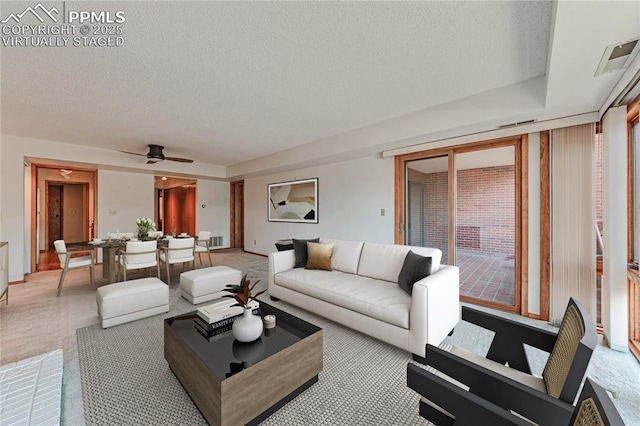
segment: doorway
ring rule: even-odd
[[[244,249],[244,181],[236,181],[230,183],[230,248],[240,248]]]
[[[157,230],[162,231],[167,235],[176,235],[182,233],[186,233],[190,235],[197,235],[196,228],[196,201],[197,181],[193,179],[187,179],[174,177],[160,176],[155,176],[154,181],[155,202],[154,213]]]
[[[453,148],[439,149],[398,157],[397,179],[403,182],[404,190],[397,194],[397,210],[399,214],[396,241],[401,244],[438,248],[442,251],[442,262],[460,267],[460,292],[461,300],[517,312],[521,311],[521,271],[523,255],[521,243],[522,213],[521,186],[521,139],[515,139],[472,144]]]
[[[94,170],[87,170],[64,168],[58,166],[38,165],[33,165],[32,169],[31,216],[31,272],[55,269],[60,269],[59,260],[54,247],[53,242],[62,238],[67,243],[77,242],[90,240],[93,236],[95,225],[95,190],[96,174]]]

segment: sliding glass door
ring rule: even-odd
[[[456,264],[460,267],[461,295],[500,305],[515,306],[515,255],[516,235],[515,152],[514,145],[456,154],[455,162],[456,166]]]
[[[449,227],[448,212],[449,208],[448,173],[448,156],[440,156],[440,157],[424,159],[408,163],[407,186],[408,190],[407,199],[407,244],[417,246],[440,248],[443,253],[443,263],[447,263],[449,248]]]
[[[443,253],[443,263],[457,265],[460,269],[460,292],[462,299],[487,305],[516,311],[520,309],[519,250],[520,208],[519,158],[519,139],[488,144],[470,146],[422,153],[403,160],[405,193],[404,213],[405,223],[402,242],[410,245],[440,248]]]

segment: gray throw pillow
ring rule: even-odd
[[[412,251],[409,251],[406,256],[398,278],[398,285],[411,296],[412,292],[412,288],[415,283],[429,275],[430,275],[432,259],[431,257],[427,257],[416,254]]]
[[[307,246],[307,242],[319,243],[319,237],[314,239],[292,239],[294,247],[295,257],[295,261],[294,268],[303,268],[306,266],[308,258]]]

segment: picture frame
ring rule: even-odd
[[[268,222],[313,223],[318,223],[318,178],[305,179],[268,184]]]

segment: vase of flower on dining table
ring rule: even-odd
[[[149,232],[155,230],[156,225],[154,221],[149,218],[142,217],[136,219],[137,232],[137,236],[138,240],[143,241],[147,240]]]

